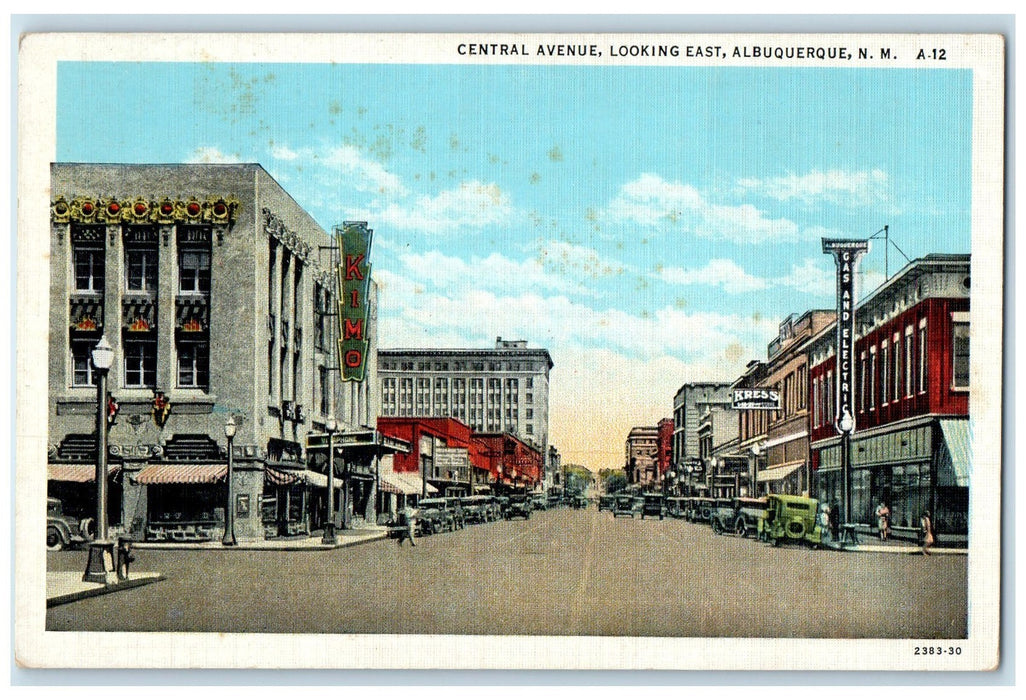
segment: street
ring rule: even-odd
[[[672,519],[615,518],[592,507],[535,512],[529,520],[500,521],[418,539],[416,548],[386,540],[330,551],[136,551],[135,570],[160,571],[167,581],[48,609],[47,630],[106,631],[592,635],[689,637],[962,638],[967,632],[967,558],[963,556],[921,556],[808,550],[797,546],[773,547],[755,540],[715,535],[708,526]],[[49,570],[85,570],[85,551],[47,553]]]

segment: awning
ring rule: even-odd
[[[419,475],[411,473],[403,473],[391,471],[381,471],[379,474],[379,481],[381,490],[386,492],[405,495],[418,495],[422,493],[423,483]],[[426,493],[437,493],[438,489],[427,483]]]
[[[59,481],[81,483],[95,483],[95,476],[96,466],[89,464],[48,464],[47,477],[49,481]],[[112,477],[121,469],[120,465],[108,465],[108,477]]]
[[[781,444],[808,437],[807,431],[803,430],[802,431],[782,436],[775,437],[766,441],[759,446],[761,451]]]
[[[805,460],[801,460],[793,462],[787,463],[763,470],[757,472],[757,482],[761,483],[781,481],[786,478],[805,465]]]
[[[163,464],[150,466],[139,472],[135,478],[136,483],[147,485],[176,484],[210,484],[223,481],[227,473],[227,463],[218,464]]]
[[[309,470],[284,470],[265,467],[265,480],[277,486],[289,486],[299,484],[305,484],[320,488],[327,488],[327,475]],[[336,478],[333,485],[335,490],[343,489],[342,479]]]
[[[969,422],[966,418],[962,420],[939,420],[946,450],[941,450],[938,463],[938,486],[943,487],[947,486],[968,487],[971,473],[971,452],[969,428]]]

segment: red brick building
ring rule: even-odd
[[[393,457],[392,468],[395,473],[402,475],[415,475],[426,479],[427,484],[442,494],[465,495],[488,483],[487,464],[483,457],[480,443],[474,439],[470,426],[451,418],[411,417],[407,418],[391,417],[378,417],[378,431],[385,435],[403,440],[410,444],[411,450],[406,454],[399,453]]]
[[[544,461],[542,453],[535,447],[510,433],[475,433],[472,440],[478,444],[482,461],[488,471],[488,481],[499,490],[518,489],[534,489],[541,486],[544,473]]]
[[[922,511],[932,510],[938,533],[966,534],[971,451],[969,429],[969,361],[970,257],[966,255],[930,255],[912,262],[866,298],[856,309],[855,377],[854,382],[855,431],[851,441],[850,490],[852,521],[870,525],[876,507],[882,500],[890,505],[894,527],[917,527]],[[835,328],[832,323],[809,341],[809,423],[815,495],[822,500],[844,502],[844,485],[840,436],[834,426],[836,402]]]

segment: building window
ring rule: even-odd
[[[881,389],[880,393],[882,406],[888,404],[890,383],[890,358],[888,341],[881,342],[881,369],[882,373],[881,380]]]
[[[921,319],[918,330],[919,336],[918,350],[919,360],[918,385],[918,393],[925,393],[927,384],[927,334],[926,319]]]
[[[893,337],[893,345],[892,349],[893,359],[893,401],[896,402],[900,399],[901,394],[902,374],[902,349],[900,345],[901,338],[900,333],[895,333]]]
[[[72,341],[71,345],[71,349],[73,369],[73,386],[96,386],[96,381],[93,365],[91,359],[91,352],[96,343],[92,340],[85,341]]]
[[[75,282],[75,290],[79,292],[94,293],[102,293],[104,289],[105,263],[105,253],[102,247],[87,246],[76,246],[74,250]]]
[[[904,360],[905,368],[905,396],[910,397],[913,395],[915,383],[914,379],[915,369],[915,359],[913,343],[913,326],[907,326],[905,332]]]
[[[867,390],[868,382],[867,384],[868,360],[867,354],[864,350],[860,355],[859,366],[859,399],[858,404],[860,413],[864,413],[866,406]]]
[[[318,367],[319,381],[320,405],[320,413],[323,417],[331,415],[330,388],[330,377],[328,368],[322,366]],[[384,397],[382,402],[385,415],[394,415],[395,385],[395,379],[383,379],[382,384]]]
[[[179,251],[179,291],[183,294],[210,294],[210,251],[186,248]]]
[[[180,341],[178,347],[178,386],[185,388],[207,388],[209,383],[209,343],[205,341]]]
[[[533,403],[533,393],[527,393],[525,397],[525,401],[528,405]]]
[[[875,411],[876,403],[877,364],[877,348],[874,346],[869,349],[870,355],[869,384],[869,411]]]
[[[154,293],[157,288],[157,247],[141,246],[126,247],[126,291],[135,292]]]
[[[125,338],[124,343],[125,373],[124,383],[126,387],[147,387],[152,388],[156,386],[156,340],[151,338],[141,339],[131,339]]]
[[[953,323],[953,343],[952,347],[953,367],[953,378],[952,387],[956,389],[968,389],[970,385],[970,372],[969,360],[970,342],[969,323],[957,321]]]

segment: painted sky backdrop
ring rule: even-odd
[[[821,252],[821,237],[869,237],[887,225],[893,241],[912,259],[934,252],[967,253],[970,248],[972,85],[969,71],[893,69],[138,63],[60,63],[56,160],[91,162],[258,162],[327,230],[344,220],[366,220],[374,231],[373,272],[380,285],[380,347],[492,347],[497,336],[547,348],[552,354],[550,439],[568,461],[595,468],[623,467],[623,445],[629,428],[672,416],[672,397],[683,382],[735,379],[750,359],[762,359],[784,316],[834,305],[833,260]],[[884,244],[879,240],[862,263],[862,295],[884,281]],[[891,275],[905,262],[892,247]]]

